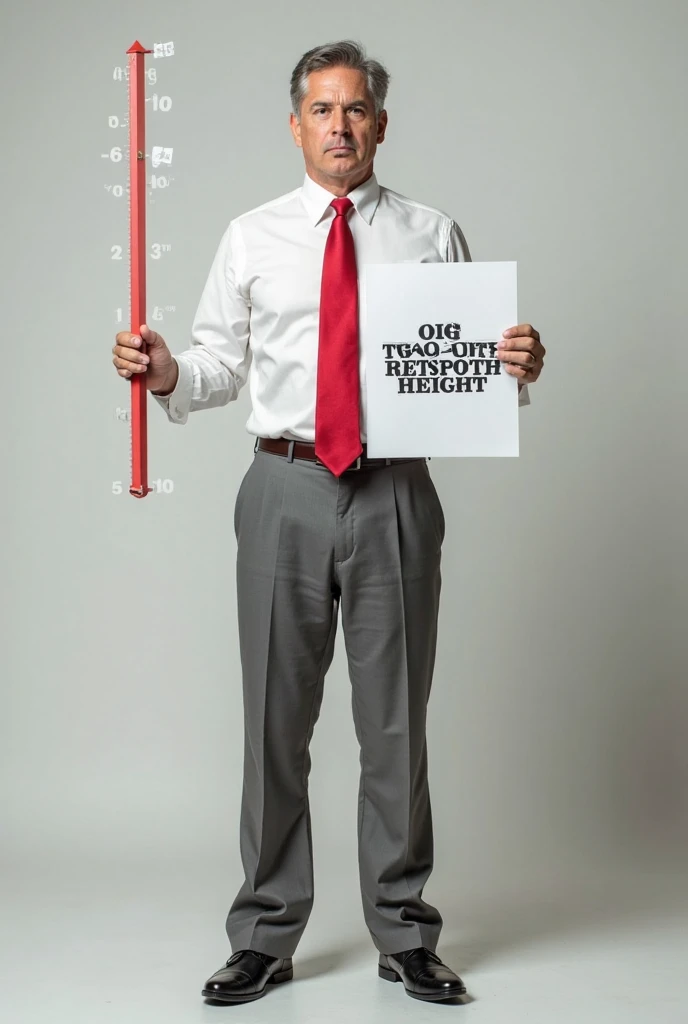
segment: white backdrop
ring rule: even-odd
[[[126,85],[112,76],[132,42],[174,41],[175,56],[153,61],[159,79],[147,91],[172,97],[169,111],[148,111],[148,145],[172,146],[171,183],[149,209],[148,241],[172,248],[149,260],[148,299],[164,311],[157,326],[175,353],[188,347],[191,320],[217,244],[230,218],[301,184],[304,162],[289,133],[289,75],[305,49],[338,38],[356,37],[391,69],[388,134],[374,165],[380,183],[448,212],[462,227],[474,260],[518,260],[520,318],[537,326],[547,350],[545,370],[520,415],[520,459],[433,459],[429,466],[447,517],[439,643],[428,728],[437,863],[425,895],[442,909],[447,937],[459,934],[475,894],[502,892],[504,906],[521,906],[518,918],[499,918],[505,942],[528,923],[529,892],[595,891],[595,905],[621,873],[641,879],[638,899],[664,874],[680,870],[688,838],[686,445],[684,312],[686,271],[685,4],[670,1],[557,4],[428,0],[405,8],[386,0],[327,11],[314,2],[242,6],[201,0],[192,6],[171,0],[156,12],[135,3],[40,5],[33,1],[10,12],[2,67],[5,129],[4,336],[4,633],[1,732],[4,874],[19,917],[28,907],[17,895],[50,878],[94,877],[98,892],[126,866],[157,880],[165,872],[215,881],[214,895],[169,903],[172,932],[200,913],[209,949],[223,956],[225,914],[241,879],[238,839],[243,737],[234,576],[233,507],[238,484],[253,456],[247,387],[235,403],[172,426],[149,398],[149,478],[173,483],[142,501],[129,497],[128,385],[111,364],[118,306],[127,314],[127,264],[111,260],[111,246],[127,242],[126,204],[104,186],[126,181],[126,166],[102,157],[127,134],[108,126],[108,116],[126,114]],[[317,895],[305,942],[322,930],[365,943],[355,850],[358,757],[341,627],[312,748],[311,792]],[[31,911],[50,944],[65,933],[64,918],[50,918],[48,897]]]

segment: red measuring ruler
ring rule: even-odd
[[[128,74],[129,98],[129,165],[130,307],[131,333],[139,335],[141,325],[146,323],[146,186],[145,121],[145,54],[154,52],[136,41],[126,52],[129,56]],[[147,399],[146,374],[133,372],[131,379],[131,484],[128,492],[135,497],[143,498],[154,488],[148,487],[147,444]],[[148,348],[142,338],[140,351],[145,354]]]

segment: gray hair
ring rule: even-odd
[[[369,92],[373,99],[376,119],[383,110],[391,75],[379,61],[368,58],[362,45],[353,40],[343,40],[318,46],[306,52],[295,67],[291,77],[290,93],[293,113],[300,120],[301,105],[308,89],[308,77],[310,73],[329,67],[341,66],[359,70],[365,75]]]

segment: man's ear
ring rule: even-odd
[[[302,149],[300,123],[292,112],[290,115],[290,127],[295,142],[298,147]]]
[[[384,141],[386,129],[388,121],[388,116],[386,110],[382,110],[380,114],[378,125],[377,142],[378,144]]]

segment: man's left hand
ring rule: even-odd
[[[542,370],[546,350],[540,340],[539,332],[529,324],[521,324],[503,331],[503,336],[498,345],[498,357],[504,362],[506,371],[519,378],[519,392],[523,385],[535,382],[538,378]]]

